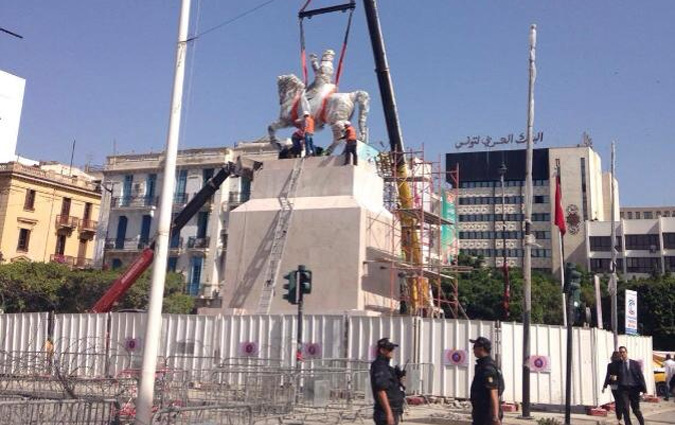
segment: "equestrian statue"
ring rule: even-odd
[[[281,144],[276,137],[276,130],[296,126],[299,119],[308,111],[312,116],[317,129],[321,129],[326,125],[330,126],[333,136],[332,144],[327,148],[326,153],[330,154],[341,142],[345,123],[351,120],[357,105],[359,106],[358,117],[358,140],[367,143],[368,139],[366,121],[369,110],[369,93],[359,90],[348,93],[339,93],[333,81],[333,61],[335,54],[332,50],[328,49],[323,54],[320,61],[314,53],[310,55],[311,64],[315,74],[315,79],[308,87],[296,76],[292,74],[277,77],[280,111],[279,118],[268,126],[268,132],[271,143],[281,150]]]

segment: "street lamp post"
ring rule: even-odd
[[[501,190],[501,204],[502,238],[503,269],[504,281],[503,306],[503,314],[504,320],[508,320],[510,317],[510,286],[509,273],[507,261],[506,240],[506,228],[505,195],[505,175],[508,169],[503,161],[498,170],[500,176]]]

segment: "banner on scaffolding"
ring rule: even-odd
[[[456,210],[455,206],[456,202],[455,195],[451,190],[444,190],[442,198],[442,214],[444,219],[450,221],[453,225],[441,225],[441,246],[442,260],[444,264],[451,264],[459,252],[459,241],[456,231]]]

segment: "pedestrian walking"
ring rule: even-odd
[[[480,337],[469,341],[473,344],[473,354],[477,358],[476,362],[474,378],[470,390],[470,396],[472,407],[472,425],[500,425],[503,414],[501,408],[501,404],[499,399],[504,388],[504,382],[501,372],[495,362],[491,357],[491,341],[484,337]]]
[[[640,394],[647,392],[645,380],[639,363],[628,358],[628,352],[625,346],[621,346],[619,349],[621,360],[619,371],[619,391],[622,398],[623,418],[626,425],[632,425],[630,414],[631,409],[641,425],[645,423],[640,407]]]
[[[374,413],[373,418],[376,425],[397,425],[403,411],[404,393],[401,388],[403,378],[405,374],[397,374],[396,369],[390,366],[390,360],[392,359],[394,350],[398,345],[392,342],[387,338],[383,338],[377,341],[377,358],[371,363],[370,373],[371,385],[374,402]]]
[[[621,363],[621,357],[619,351],[613,351],[610,361],[607,366],[607,371],[602,390],[603,394],[608,385],[611,390],[615,403],[615,414],[619,425],[621,424],[621,422],[623,411],[623,399],[619,391],[619,378]]]
[[[665,382],[666,384],[666,394],[664,398],[667,402],[668,401],[673,390],[675,386],[675,360],[673,360],[670,354],[667,354],[665,359],[664,366],[666,378]]]
[[[344,133],[342,139],[346,139],[346,145],[344,153],[345,157],[344,165],[349,165],[350,161],[350,155],[353,156],[353,165],[358,165],[357,148],[357,138],[356,131],[348,120],[344,124]]]

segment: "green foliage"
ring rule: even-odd
[[[63,265],[52,263],[18,262],[0,265],[0,306],[8,313],[20,312],[53,311],[60,313],[79,313],[90,309],[119,275],[120,271],[82,270],[71,270]],[[183,294],[184,281],[182,275],[168,272],[165,285],[164,312],[171,313],[190,313],[194,307],[193,298]],[[114,309],[146,309],[148,300],[150,283],[150,271],[146,271],[129,290]]]
[[[458,289],[460,301],[470,319],[493,320],[500,320],[504,317],[502,304],[504,291],[504,275],[502,270],[480,267],[484,261],[480,258],[474,259],[464,256],[459,259],[461,265],[466,265],[474,267],[473,271],[460,275]],[[532,272],[532,323],[562,324],[561,288],[559,281],[551,275],[537,272]],[[510,287],[510,320],[517,321],[522,321],[523,279],[522,271],[518,269],[509,269]]]

